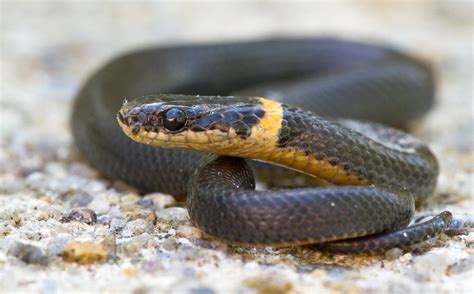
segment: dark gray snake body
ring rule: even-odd
[[[399,126],[424,114],[433,103],[434,89],[432,73],[427,65],[397,51],[383,47],[341,40],[320,38],[316,39],[285,39],[243,43],[155,48],[134,52],[115,59],[101,68],[87,80],[78,95],[73,109],[72,128],[77,147],[92,164],[106,175],[121,179],[145,191],[160,191],[180,197],[188,197],[188,207],[192,221],[209,234],[232,241],[265,244],[303,244],[336,241],[319,245],[328,250],[347,252],[372,252],[415,243],[430,238],[443,231],[451,221],[451,214],[445,212],[425,223],[406,228],[414,212],[414,200],[430,196],[435,188],[438,171],[437,161],[425,145],[401,132],[375,124],[346,121],[333,122],[323,117],[352,118]],[[187,150],[157,148],[132,141],[120,130],[115,117],[124,100],[153,93],[178,93],[182,94],[259,96],[275,99],[325,116],[318,116],[291,106],[283,105],[282,123],[276,148],[301,151],[307,156],[353,175],[368,186],[333,186],[321,188],[304,188],[275,191],[253,191],[254,181],[251,170],[242,158],[222,157]],[[258,103],[246,99],[247,107],[259,109]],[[251,122],[259,124],[261,116]],[[122,116],[123,124],[131,122]],[[158,99],[169,99],[166,95]]]

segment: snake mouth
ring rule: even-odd
[[[129,135],[135,136],[139,134],[142,129],[141,123],[140,120],[142,120],[139,116],[133,115],[129,115],[129,110],[124,108],[123,108],[118,112],[117,116],[117,120],[120,126],[124,132],[128,135],[131,134]]]
[[[126,120],[127,114],[127,113],[124,109],[120,109],[117,115],[117,119],[120,124],[123,124],[128,126],[129,125],[129,121]]]

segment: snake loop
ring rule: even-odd
[[[105,174],[127,181],[145,191],[160,191],[186,198],[191,221],[207,233],[234,242],[277,245],[312,244],[326,250],[342,252],[378,252],[423,241],[445,230],[451,221],[451,213],[445,212],[424,223],[407,227],[414,213],[415,200],[427,198],[434,192],[439,171],[437,160],[426,145],[409,135],[381,124],[400,125],[423,114],[433,103],[433,78],[429,67],[414,58],[384,47],[341,40],[322,39],[296,39],[227,44],[155,48],[132,53],[114,60],[97,71],[85,84],[77,96],[72,118],[72,129],[78,147],[89,161]],[[255,182],[252,169],[244,158],[260,160],[287,167],[317,178],[325,186],[265,191],[255,191]],[[122,98],[141,97],[121,105]],[[194,94],[230,95],[234,96],[198,96]],[[157,94],[151,93],[180,93],[189,95]],[[120,107],[116,123],[113,119]],[[363,119],[358,121],[339,118]]]

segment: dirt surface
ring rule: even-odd
[[[473,293],[474,233],[452,237],[445,235],[412,248],[411,252],[395,249],[383,255],[368,256],[334,255],[299,247],[283,248],[266,247],[260,248],[234,246],[206,236],[191,224],[185,208],[179,206],[171,196],[156,193],[142,196],[122,183],[105,179],[84,162],[72,145],[68,122],[73,98],[81,83],[98,66],[116,54],[142,46],[265,38],[275,36],[302,36],[329,35],[388,43],[433,61],[438,77],[437,105],[429,115],[414,125],[414,134],[429,143],[440,161],[441,173],[436,195],[419,208],[421,214],[449,210],[459,217],[472,219],[474,158],[473,145],[473,30],[472,3],[459,1],[411,1],[405,2],[375,1],[341,2],[250,2],[242,4],[211,2],[182,2],[175,4],[152,2],[69,2],[47,1],[37,2],[1,1],[0,198],[0,292],[93,292],[257,293]]]

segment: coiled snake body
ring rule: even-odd
[[[94,166],[107,175],[121,179],[145,191],[159,191],[186,198],[191,220],[206,233],[234,242],[280,245],[313,244],[326,250],[342,252],[378,252],[423,241],[445,230],[451,221],[451,213],[445,212],[424,223],[406,227],[413,216],[415,200],[430,196],[434,191],[438,174],[438,163],[428,147],[409,135],[377,123],[399,126],[424,114],[433,102],[434,89],[432,73],[427,65],[397,51],[379,46],[335,39],[281,39],[256,42],[146,49],[122,56],[105,65],[89,78],[77,96],[72,115],[72,128],[77,147]],[[316,177],[324,187],[255,191],[252,170],[243,158],[250,158],[282,165]],[[124,98],[130,98],[141,97],[122,105]],[[339,118],[359,119],[364,121],[343,120]]]

